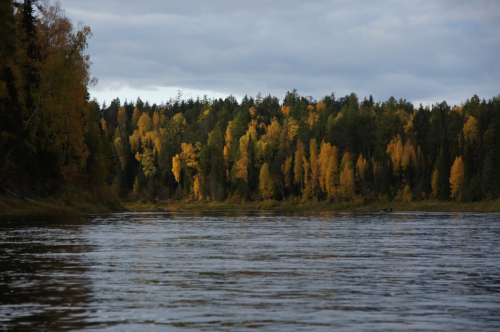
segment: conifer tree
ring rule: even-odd
[[[297,140],[297,149],[295,153],[294,164],[294,183],[300,185],[302,195],[304,195],[303,190],[304,186],[303,181],[304,183],[304,166],[305,152],[305,148],[303,144],[300,140]]]
[[[311,139],[310,144],[310,164],[311,172],[310,176],[311,184],[311,192],[314,196],[315,195],[317,194],[317,190],[319,186],[320,174],[320,169],[318,161],[318,148],[316,139]]]

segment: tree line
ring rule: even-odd
[[[222,99],[170,100],[167,104],[157,105],[141,101],[120,103],[118,98],[101,108],[101,126],[112,144],[116,163],[116,182],[120,197],[131,200],[144,199],[162,199],[223,200],[236,197],[247,200],[299,198],[304,201],[311,200],[342,202],[354,200],[369,201],[387,200],[406,201],[426,199],[473,201],[498,198],[500,193],[500,112],[500,97],[495,97],[487,101],[474,96],[461,105],[452,107],[445,102],[417,108],[407,100],[391,98],[385,102],[374,102],[371,96],[360,101],[354,93],[337,99],[333,93],[319,101],[301,96],[294,90],[287,93],[283,101],[273,96],[244,97],[240,103],[232,96]]]
[[[318,101],[291,91],[281,100],[274,96],[245,97],[239,102],[232,95],[225,98],[170,99],[167,103],[150,105],[139,98],[134,102],[112,100],[109,106],[89,99],[88,89],[96,81],[90,77],[88,56],[83,54],[91,33],[87,26],[76,31],[58,5],[39,4],[33,0],[18,5],[9,0],[0,7],[1,34],[0,103],[0,123],[1,189],[20,195],[50,195],[65,186],[75,186],[90,193],[102,201],[117,199],[132,201],[182,199],[223,201],[229,199],[251,200],[286,199],[327,201],[331,202],[392,200],[405,201],[428,199],[474,201],[499,198],[500,191],[500,96],[485,100],[475,95],[457,107],[443,102],[419,108],[404,99],[391,98],[383,102],[375,102],[371,96],[360,101],[355,93],[339,98],[332,93]]]
[[[114,173],[112,150],[107,138],[99,127],[100,111],[92,109],[89,100],[88,88],[95,84],[97,80],[90,76],[90,57],[84,54],[88,41],[92,34],[88,26],[75,27],[65,15],[58,2],[51,4],[46,1],[29,0],[19,3],[8,0],[1,0],[0,6],[0,191],[23,196],[35,195],[49,196],[56,192],[64,185],[77,184],[105,199],[110,196],[104,193],[112,188],[105,184],[113,181]]]

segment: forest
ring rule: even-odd
[[[48,197],[69,187],[77,188],[105,204],[109,202],[163,201],[294,200],[298,202],[317,201],[333,203],[358,202],[434,200],[468,202],[498,199],[500,192],[500,94],[488,100],[466,95],[461,105],[449,105],[444,101],[428,106],[416,106],[402,98],[376,102],[371,95],[360,100],[355,93],[339,97],[333,93],[318,100],[289,90],[282,100],[270,95],[245,96],[240,102],[231,95],[224,99],[182,99],[182,93],[163,104],[151,104],[138,98],[135,102],[114,100],[108,105],[90,99],[89,90],[98,81],[90,75],[90,57],[84,53],[92,33],[88,26],[74,27],[58,4],[25,0],[23,4],[2,0],[0,10],[0,193],[25,197]]]

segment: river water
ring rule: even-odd
[[[500,331],[500,213],[423,213],[419,212],[369,213],[317,213],[245,212],[191,212],[129,213],[67,217],[0,217],[0,331],[65,330],[148,331],[248,331],[256,329],[266,331],[461,331]]]

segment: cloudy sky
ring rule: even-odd
[[[338,97],[355,92],[361,99],[372,94],[376,101],[385,101],[391,96],[426,105],[445,100],[452,104],[458,104],[475,94],[488,99],[500,93],[500,0],[380,0],[376,1],[348,0],[313,1],[285,0],[198,0],[171,1],[161,0],[60,0],[62,7],[75,25],[80,21],[90,26],[93,32],[88,51],[93,62],[92,75],[99,79],[98,85],[91,90],[92,97],[108,102],[117,97],[135,101],[138,96],[153,103],[166,102],[181,90],[184,98],[203,96],[223,98],[231,94],[240,100],[245,95],[254,96],[259,92],[276,96],[282,100],[288,90],[297,89],[299,94],[319,99],[333,92]]]

